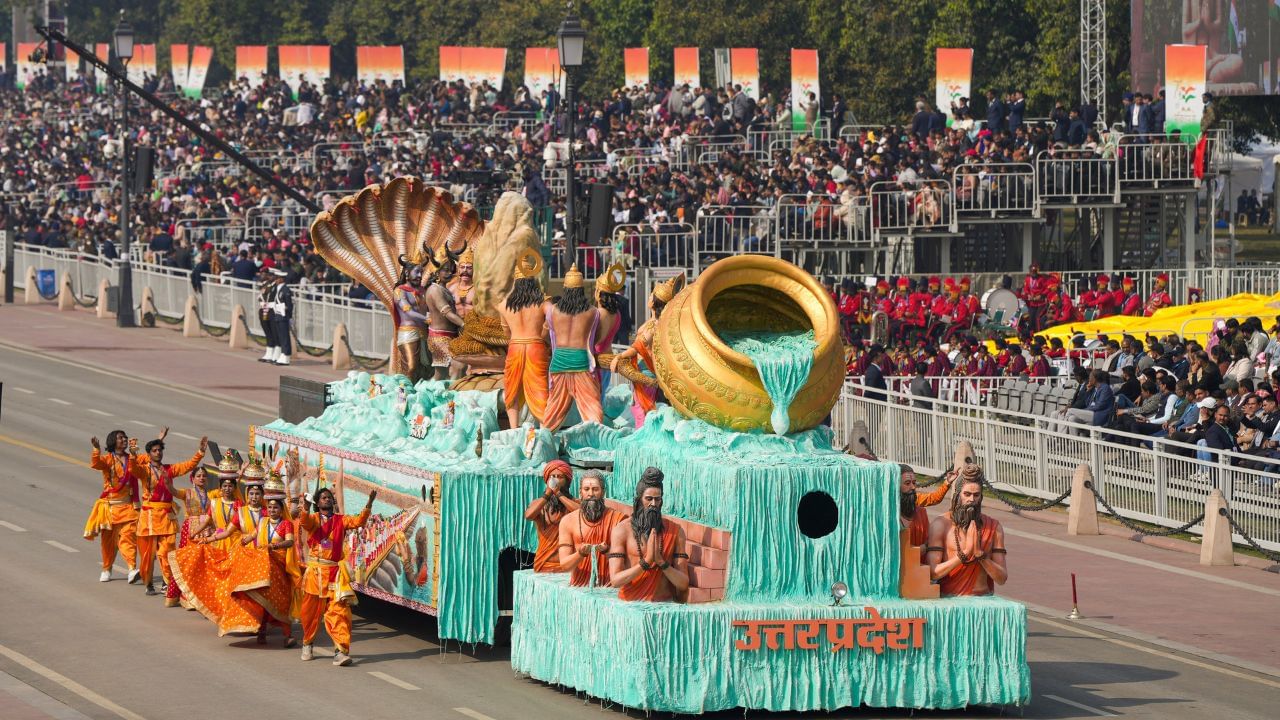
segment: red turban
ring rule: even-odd
[[[558,471],[564,473],[571,481],[573,477],[573,472],[569,464],[563,460],[556,459],[545,464],[542,473],[544,481],[549,481],[552,474]]]

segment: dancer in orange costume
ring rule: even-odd
[[[154,563],[158,556],[166,592],[174,583],[169,556],[175,549],[177,530],[174,505],[175,499],[192,491],[186,489],[174,490],[173,476],[188,474],[197,468],[207,448],[207,438],[202,438],[195,454],[186,462],[167,465],[163,463],[164,439],[167,435],[167,427],[157,439],[146,443],[146,455],[134,456],[134,473],[139,479],[145,501],[139,516],[137,531],[140,559],[139,565],[147,595],[159,595],[153,583]]]
[[[497,307],[498,312],[510,333],[504,370],[504,398],[510,427],[514,428],[520,426],[520,411],[526,404],[536,420],[541,423],[545,413],[548,395],[548,372],[550,361],[550,352],[546,342],[546,317],[548,306],[538,279],[541,261],[536,251],[530,249],[521,255],[515,271],[516,278],[504,304]]]
[[[527,506],[524,518],[534,523],[537,531],[538,542],[533,565],[535,573],[562,571],[558,560],[559,524],[566,514],[579,509],[579,504],[567,494],[572,480],[572,468],[563,460],[553,460],[545,464],[542,472],[546,490]]]
[[[299,615],[303,629],[302,659],[307,662],[313,658],[313,642],[323,615],[325,628],[335,646],[333,665],[350,666],[351,608],[357,601],[352,588],[349,569],[344,559],[344,540],[346,531],[361,527],[367,522],[377,491],[372,492],[362,512],[356,517],[335,513],[336,502],[333,492],[326,487],[316,491],[313,500],[318,512],[310,513],[311,503],[297,517],[296,526],[308,532],[308,556],[302,582],[302,597]]]
[[[114,430],[107,435],[107,452],[103,453],[96,437],[92,438],[91,467],[103,474],[103,491],[92,507],[83,535],[88,541],[100,536],[102,567],[100,581],[109,582],[117,551],[123,555],[128,565],[128,581],[132,584],[138,580],[136,549],[136,528],[141,499],[137,478],[133,471],[133,458],[137,453],[136,440],[128,438],[123,430]]]

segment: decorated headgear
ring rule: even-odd
[[[1029,264],[1029,272],[1034,273],[1038,273],[1040,269],[1039,265],[1036,261]]]
[[[1121,280],[1122,286],[1128,287],[1132,287],[1134,284],[1134,278],[1130,276],[1123,276]]]
[[[940,284],[940,279],[936,276],[931,276],[928,280],[928,286],[931,288],[938,288]]]
[[[474,265],[474,255],[472,245],[470,243],[459,257],[458,260],[459,265]]]
[[[887,292],[890,286],[887,280],[881,279],[876,284],[876,289],[879,291],[883,291]]]
[[[1060,277],[1055,273],[1049,275],[1048,283],[1050,288],[1058,288],[1061,283]]]
[[[1110,284],[1110,276],[1104,273],[1098,275],[1096,279],[1097,284]]]
[[[619,293],[625,286],[625,266],[620,261],[609,266],[604,273],[597,277],[595,284],[597,291],[611,293]]]
[[[572,470],[568,463],[562,460],[556,459],[546,463],[543,468],[542,475],[544,482],[549,481],[552,475],[557,472],[562,472],[572,480],[573,474]]]
[[[583,288],[584,275],[578,269],[575,262],[564,276],[564,289]]]
[[[1168,284],[1169,280],[1169,275],[1166,273],[1161,273],[1156,276],[1155,281],[1159,284],[1163,286]]]
[[[251,452],[249,461],[242,470],[243,483],[247,488],[251,486],[262,486],[267,475],[267,471],[256,453]]]
[[[910,281],[906,276],[900,276],[897,280],[896,285],[900,288],[905,288],[909,287]]]
[[[967,289],[971,287],[971,282],[969,277],[965,276],[959,281],[959,285],[961,289]]]
[[[685,276],[682,274],[678,274],[666,281],[657,285],[652,292],[653,298],[665,304],[670,302],[679,291],[683,289],[685,282]]]
[[[227,450],[222,458],[215,467],[214,472],[219,479],[236,478],[239,474],[241,465],[231,450]]]
[[[286,489],[283,480],[278,472],[273,471],[265,482],[263,487],[265,500],[277,499],[282,501],[286,499]]]
[[[527,248],[518,256],[515,268],[515,279],[532,278],[536,278],[540,277],[543,261],[540,253],[535,248]]]

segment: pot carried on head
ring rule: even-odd
[[[721,259],[702,273],[698,280],[677,294],[661,315],[653,343],[658,381],[669,402],[681,413],[733,431],[770,431],[773,405],[754,363],[747,356],[728,347],[720,333],[733,332],[782,333],[812,330],[816,347],[808,379],[799,390],[789,410],[790,432],[810,429],[821,423],[834,405],[844,381],[844,367],[837,309],[829,294],[811,275],[790,263],[767,256],[745,255]]]

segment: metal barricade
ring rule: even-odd
[[[1194,146],[1173,135],[1126,135],[1121,138],[1118,154],[1120,181],[1122,190],[1145,192],[1153,190],[1193,189],[1200,184],[1193,171]]]
[[[695,220],[696,244],[693,264],[694,274],[700,273],[702,267],[721,257],[744,254],[778,255],[778,246],[774,233],[775,215],[773,207],[761,205],[705,205],[698,208]]]
[[[704,163],[717,162],[721,154],[727,151],[745,152],[748,148],[747,139],[741,135],[730,135],[726,136],[685,136],[683,148],[688,166],[696,166]]]
[[[956,168],[952,174],[955,202],[955,212],[960,222],[1007,221],[1022,219],[1030,220],[1040,217],[1035,194],[1035,169],[1030,163],[969,163]]]
[[[694,267],[695,231],[694,226],[687,223],[669,222],[665,223],[647,223],[619,225],[613,231],[613,247],[622,254],[631,257],[636,266],[651,268],[680,268],[692,271]]]
[[[880,182],[872,185],[870,196],[873,234],[878,235],[911,235],[929,233],[941,234],[957,232],[953,189],[950,180],[925,180],[916,187],[904,189],[894,182]]]
[[[1116,159],[1102,158],[1087,150],[1059,150],[1052,154],[1043,151],[1036,156],[1036,196],[1041,207],[1116,206],[1120,204],[1120,185]]]
[[[781,256],[802,267],[844,274],[851,268],[851,250],[870,247],[872,242],[869,212],[869,198],[863,194],[846,200],[819,193],[806,195],[784,195],[779,198],[776,208],[776,238]]]
[[[225,249],[234,247],[246,239],[246,225],[226,218],[184,218],[175,222],[175,240],[185,239],[194,247],[199,247],[206,243],[212,243],[216,248]]]

